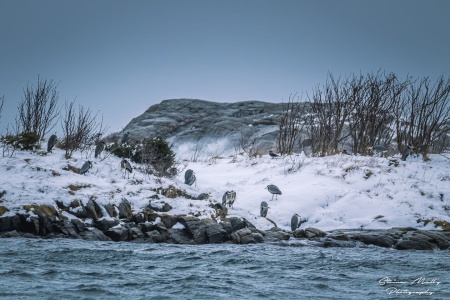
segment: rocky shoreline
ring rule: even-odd
[[[89,201],[85,206],[80,206],[76,209],[66,207],[59,203],[57,207],[46,205],[28,207],[30,213],[3,214],[0,218],[0,238],[22,237],[31,238],[65,238],[80,239],[92,241],[105,241],[145,243],[198,244],[214,244],[227,243],[240,244],[289,242],[296,241],[309,245],[321,247],[366,247],[370,245],[401,250],[445,250],[450,247],[450,231],[419,230],[414,228],[393,228],[385,230],[336,230],[325,232],[315,228],[296,229],[293,233],[283,230],[275,226],[269,230],[263,231],[256,228],[252,223],[245,219],[237,217],[227,217],[227,209],[216,203],[217,214],[215,218],[201,219],[193,216],[177,215],[169,215],[161,211],[157,212],[153,208],[149,207],[136,214],[132,213],[131,204],[124,199],[119,206],[101,207],[93,201]],[[65,211],[73,214],[74,218],[69,218],[61,213]]]

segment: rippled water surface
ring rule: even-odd
[[[121,243],[60,239],[53,240],[13,238],[0,240],[0,299],[307,299],[450,299],[450,251],[399,251],[375,247],[363,248],[321,248],[290,243],[274,245],[269,244],[247,245],[199,245],[191,246],[181,245]],[[387,278],[398,283],[382,284]]]

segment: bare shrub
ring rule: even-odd
[[[93,145],[98,138],[99,134],[99,130],[103,130],[102,123],[96,122],[97,114],[93,115],[90,109],[85,109],[81,104],[78,108],[78,112],[74,107],[74,101],[65,103],[65,113],[64,117],[61,121],[64,136],[61,142],[61,148],[65,150],[65,157],[70,158],[75,150],[83,150],[92,145]]]
[[[294,150],[295,143],[298,142],[301,130],[303,129],[304,123],[303,117],[304,117],[306,109],[306,105],[304,103],[300,103],[299,96],[296,101],[294,100],[296,95],[290,95],[288,101],[285,106],[286,107],[284,111],[281,115],[278,123],[279,129],[277,140],[277,151],[282,155],[287,154],[291,154]]]
[[[248,157],[255,157],[257,154],[259,150],[258,145],[258,141],[259,137],[255,135],[255,133],[253,127],[246,126],[242,126],[240,130],[240,134],[238,139],[239,147]]]
[[[29,86],[24,90],[24,97],[18,107],[18,115],[16,118],[16,130],[21,133],[32,133],[37,134],[41,140],[49,131],[53,129],[56,124],[56,119],[59,113],[57,106],[59,98],[59,92],[56,90],[58,85],[51,80],[50,81],[44,80],[38,77],[38,82],[36,88]]]
[[[403,94],[402,111],[404,118],[403,122],[397,126],[398,138],[399,145],[411,144],[416,148],[414,152],[419,152],[426,156],[429,151],[441,151],[448,147],[448,134],[450,130],[450,79],[445,79],[441,75],[433,85],[428,77],[422,79],[410,85],[406,93]]]

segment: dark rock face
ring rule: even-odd
[[[293,234],[295,236],[293,237],[302,238],[311,238],[322,237],[326,236],[326,233],[318,229],[309,227],[311,228],[301,229],[296,229]]]
[[[84,207],[87,213],[87,217],[95,220],[96,219],[103,217],[102,211],[96,202],[92,200],[89,200],[85,207]]]
[[[115,227],[109,229],[104,232],[106,236],[110,237],[112,240],[117,242],[122,241],[127,241],[131,240],[130,237],[130,235],[129,228],[125,227]]]
[[[173,143],[194,141],[198,141],[205,137],[209,139],[215,139],[226,137],[237,140],[242,132],[251,136],[258,136],[260,145],[266,152],[275,145],[276,135],[278,131],[277,121],[285,106],[283,103],[272,103],[257,101],[247,101],[232,103],[220,103],[194,99],[174,99],[164,101],[149,108],[141,115],[133,119],[124,127],[123,132],[129,132],[132,141],[153,137],[154,133],[166,138],[171,138]],[[122,132],[111,136],[112,139],[119,140]]]
[[[409,232],[405,234],[402,238],[395,246],[396,249],[401,250],[407,250],[411,249],[422,250],[430,250],[439,249],[443,250],[449,248],[449,243],[443,234],[438,232],[424,231],[417,231],[413,232]]]
[[[392,237],[387,235],[377,234],[360,234],[353,238],[356,240],[360,241],[365,244],[370,245],[372,245],[389,248],[394,246],[396,242],[396,240]]]
[[[113,220],[102,219],[98,220],[95,220],[93,226],[102,231],[105,231],[119,224],[120,222],[117,220]]]
[[[207,241],[210,243],[222,243],[226,241],[227,234],[221,224],[209,222],[210,223],[206,223],[205,233],[207,237]]]

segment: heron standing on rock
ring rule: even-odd
[[[277,195],[281,195],[282,193],[278,187],[272,184],[271,184],[266,187],[271,194],[272,194],[272,199],[270,200],[273,200],[273,197],[275,194],[276,198],[277,201]]]
[[[300,216],[298,214],[294,214],[291,219],[291,231],[295,231],[300,225],[299,224]]]
[[[302,225],[300,224],[307,222],[307,219],[301,218],[296,212],[291,219],[291,231],[295,232],[294,231]]]

